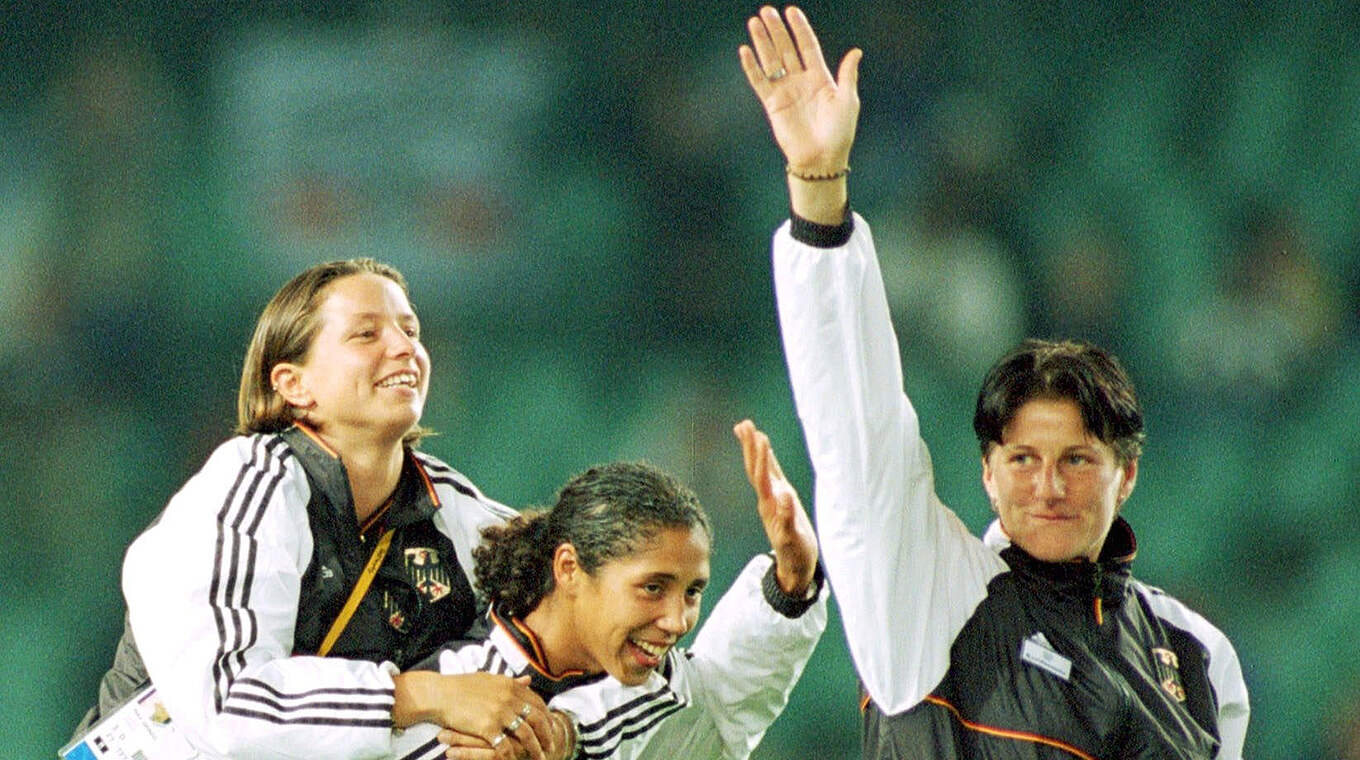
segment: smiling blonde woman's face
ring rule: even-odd
[[[402,288],[394,281],[378,274],[360,273],[338,278],[326,286],[317,314],[318,329],[302,361],[275,367],[275,385],[301,413],[301,418],[331,440],[360,436],[401,437],[420,420],[428,390],[430,369],[429,355],[420,340],[420,324]]]

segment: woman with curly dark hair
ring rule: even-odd
[[[568,481],[549,510],[528,513],[483,530],[483,542],[475,551],[477,585],[491,596],[490,635],[483,641],[448,646],[437,659],[443,674],[489,671],[523,677],[553,710],[571,713],[579,730],[572,749],[579,757],[747,757],[781,710],[826,624],[826,605],[815,537],[806,514],[780,469],[766,437],[747,421],[736,427],[760,515],[774,552],[754,558],[717,605],[690,648],[679,648],[676,643],[695,626],[709,574],[712,528],[695,494],[663,471],[643,463],[614,463],[593,468]],[[464,746],[458,733],[408,730],[399,758],[436,758],[449,746]]]

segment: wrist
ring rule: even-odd
[[[802,593],[795,595],[785,590],[778,576],[779,569],[777,563],[771,565],[764,575],[761,585],[763,595],[767,603],[777,612],[786,618],[795,619],[801,617],[803,613],[810,609],[820,596],[824,582],[824,574],[820,563],[814,565],[811,581],[802,588]]]
[[[820,225],[834,226],[842,223],[848,203],[848,183],[846,175],[828,179],[806,179],[790,174],[786,174],[791,210],[796,216]]]
[[[801,600],[807,598],[813,582],[815,566],[805,569],[785,568],[776,563],[775,570],[775,579],[781,591],[786,595],[792,598]]]
[[[437,715],[436,710],[431,706],[435,702],[429,696],[435,679],[440,678],[439,674],[431,671],[412,671],[393,675],[394,699],[392,714],[392,722],[394,727],[402,729],[421,722],[434,722]]]
[[[562,749],[562,753],[558,756],[565,760],[572,760],[578,756],[578,734],[575,717],[567,711],[554,708],[549,710],[549,715],[554,724],[555,739],[560,729],[561,735],[559,745]]]

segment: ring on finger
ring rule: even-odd
[[[781,66],[775,71],[767,75],[767,80],[771,82],[777,81],[787,76],[788,72],[785,67]]]
[[[518,715],[521,717],[526,718],[530,715],[532,709],[530,704],[526,702],[523,705]]]
[[[506,725],[505,730],[508,733],[513,733],[523,724],[524,720],[523,716],[517,715],[510,723]]]
[[[506,733],[503,731],[495,736],[490,742],[491,748],[495,749],[498,745],[504,741],[506,737]]]

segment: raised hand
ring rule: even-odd
[[[854,139],[859,109],[857,86],[858,68],[863,53],[858,49],[850,50],[840,63],[836,79],[832,78],[818,41],[805,15],[797,7],[788,7],[784,21],[773,7],[765,6],[746,23],[752,44],[739,47],[739,57],[749,83],[760,100],[770,122],[777,143],[785,155],[792,176],[817,177],[833,176],[847,169],[850,149]]]
[[[775,556],[775,573],[777,582],[785,593],[800,597],[806,594],[813,580],[819,555],[815,532],[795,490],[783,474],[766,434],[758,430],[750,420],[743,420],[734,427],[734,433],[740,442],[747,477],[757,497],[757,508]]]

